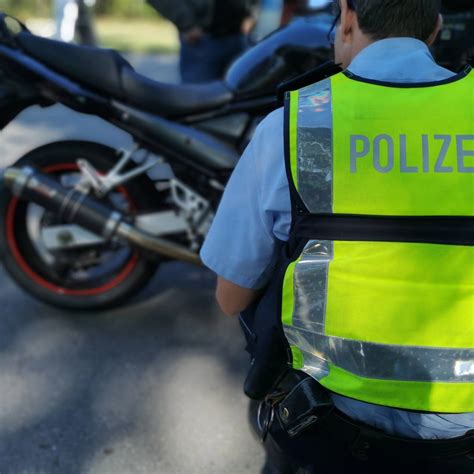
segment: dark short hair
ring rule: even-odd
[[[435,29],[440,11],[442,0],[355,0],[353,1],[361,30],[375,40],[378,40],[390,37],[413,37],[423,41],[427,40]]]

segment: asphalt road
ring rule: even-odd
[[[263,463],[263,454],[259,443],[252,437],[246,420],[247,404],[242,388],[248,362],[237,321],[222,315],[213,300],[214,277],[210,272],[179,263],[170,263],[162,266],[149,286],[126,306],[99,314],[71,313],[51,308],[36,301],[17,288],[0,267],[0,474],[153,474],[196,473],[217,474],[258,473]],[[124,147],[130,144],[130,137],[97,119],[78,115],[59,106],[46,110],[31,108],[0,134],[0,167],[8,165],[35,146],[64,138],[88,138]],[[176,60],[167,58],[131,58],[136,67],[151,76],[171,81],[176,80]]]

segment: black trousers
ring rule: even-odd
[[[282,428],[276,416],[264,444],[268,460],[261,474],[333,474],[337,473],[364,474],[412,474],[474,474],[474,432],[464,437],[463,445],[470,447],[461,454],[444,456],[437,456],[437,446],[442,448],[444,441],[428,441],[423,443],[433,445],[433,456],[421,457],[416,455],[416,450],[401,450],[385,449],[383,440],[375,447],[365,440],[365,436],[355,437],[345,429],[344,423],[330,429],[323,425],[316,423],[291,439]],[[250,411],[251,417],[256,417],[257,403],[253,401]],[[252,424],[257,432],[258,425],[255,420]],[[345,418],[341,413],[340,420]]]

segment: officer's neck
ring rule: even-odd
[[[359,29],[358,29],[353,32],[352,39],[350,46],[347,50],[347,54],[342,62],[344,69],[348,67],[356,56],[369,46],[375,42],[371,37],[365,34]]]
[[[342,30],[340,33],[341,35],[339,47],[339,54],[336,53],[336,61],[342,65],[345,70],[351,63],[355,57],[365,49],[376,41],[370,36],[364,33],[360,27],[356,16],[353,16],[352,22],[348,22],[347,25],[341,25]],[[425,42],[429,47],[433,44],[437,37],[443,25],[443,20],[441,15],[439,15],[434,29]],[[396,36],[387,36],[387,38],[394,37]]]

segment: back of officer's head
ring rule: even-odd
[[[430,44],[434,41],[441,25],[440,13],[442,0],[338,0],[342,11],[341,18],[336,37],[336,57],[339,53],[340,58],[336,58],[346,66],[358,52],[372,42],[388,38],[407,37],[414,38]]]
[[[361,30],[375,40],[391,37],[412,37],[424,41],[428,39],[435,29],[441,9],[441,0],[353,0]]]

